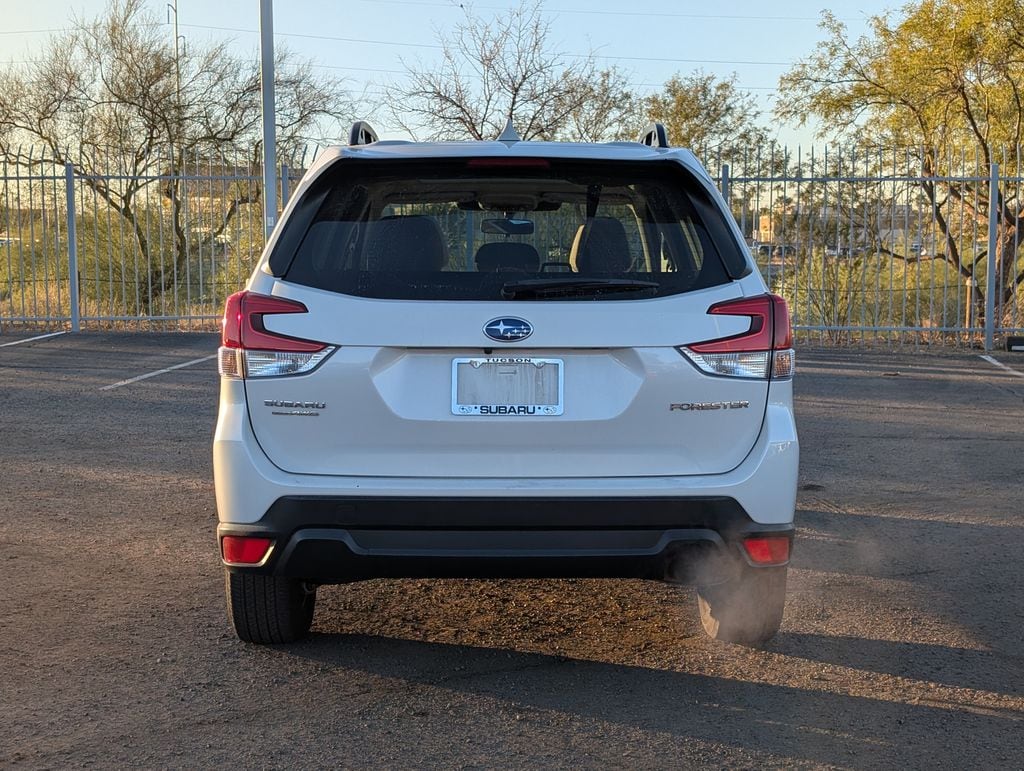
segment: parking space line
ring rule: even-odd
[[[49,333],[28,338],[22,339],[0,344],[0,347],[6,347],[53,337],[66,334],[66,331],[58,331],[60,332]]]
[[[1024,378],[1024,373],[1014,369],[1000,362],[993,357],[988,355],[979,355],[980,358],[1016,376]]]
[[[196,359],[148,373],[101,387],[99,390],[104,391],[110,390],[147,379],[176,370],[204,362],[216,358],[218,354],[213,354],[208,356]]]

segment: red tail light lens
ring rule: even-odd
[[[689,346],[690,350],[702,353],[767,351],[789,348],[792,344],[788,310],[785,300],[777,295],[765,295],[748,298],[716,304],[709,309],[708,313],[714,315],[741,316],[750,316],[751,326],[747,331],[739,335]]]
[[[325,344],[293,338],[268,332],[263,324],[263,315],[272,314],[307,313],[308,309],[301,302],[243,291],[230,296],[226,302],[222,333],[222,343],[225,347],[279,351],[314,352],[322,350]]]
[[[783,565],[789,561],[790,553],[790,536],[762,536],[760,537],[752,537],[744,539],[743,546],[749,558],[754,564],[764,566]]]
[[[258,566],[264,563],[268,557],[273,545],[272,539],[263,537],[237,536],[224,536],[221,540],[222,560],[229,565],[246,566]]]
[[[719,303],[709,309],[708,314],[750,317],[750,326],[746,331],[733,336],[690,345],[680,350],[701,369],[711,374],[739,377],[784,379],[793,376],[794,356],[792,349],[792,333],[788,309],[785,300],[777,295],[763,295]]]
[[[300,302],[283,298],[263,295],[243,291],[232,295],[227,299],[222,324],[222,345],[219,352],[219,369],[222,376],[233,378],[267,377],[300,374],[311,371],[335,349],[323,343],[300,339],[268,331],[264,324],[264,315],[308,313],[306,306]]]
[[[790,315],[785,299],[777,295],[770,295],[773,302],[773,350],[780,350],[791,349],[793,345],[792,331]]]

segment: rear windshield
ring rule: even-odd
[[[269,264],[274,274],[294,283],[361,297],[424,300],[567,299],[628,300],[675,294],[725,283],[747,270],[744,255],[715,205],[688,172],[674,162],[577,162],[523,158],[483,158],[439,161],[341,161],[313,185],[287,223]]]

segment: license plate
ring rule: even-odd
[[[554,416],[563,414],[563,361],[559,359],[522,357],[489,357],[485,358],[458,358],[452,360],[452,413],[458,415],[538,416]]]

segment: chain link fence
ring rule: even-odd
[[[799,339],[836,343],[874,341],[993,345],[999,337],[1024,333],[1024,255],[1024,212],[1020,200],[1020,150],[1002,153],[998,158],[938,157],[922,151],[848,148],[806,152],[767,147],[730,159],[705,154],[705,163],[719,183],[767,284],[789,301]],[[263,247],[262,169],[251,157],[158,157],[148,165],[152,173],[140,176],[121,173],[117,154],[63,167],[28,153],[0,165],[0,333],[13,327],[216,330],[225,297],[243,286]],[[304,166],[302,160],[281,166],[279,198],[283,207]]]

